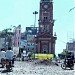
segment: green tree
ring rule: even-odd
[[[10,31],[13,29],[10,28],[9,28],[2,30],[2,32],[0,33],[0,37],[3,38],[5,38],[5,43],[4,47],[6,48],[6,43],[8,40],[8,46],[11,46],[11,37],[13,34],[14,33]]]

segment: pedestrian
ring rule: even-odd
[[[5,49],[2,48],[0,52],[1,64],[3,66],[1,66],[3,69],[5,62],[5,57],[6,59],[5,54],[6,54]]]

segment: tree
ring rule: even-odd
[[[63,52],[59,54],[58,53],[59,58],[63,59],[67,56],[68,52],[69,51],[65,51]]]
[[[5,38],[5,43],[4,47],[7,48],[6,45],[7,41],[8,42],[8,46],[11,46],[11,38],[13,34],[14,33],[10,31],[13,29],[10,28],[9,28],[2,30],[2,32],[0,34],[0,35],[1,38]]]

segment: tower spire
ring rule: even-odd
[[[52,2],[54,0],[41,0],[41,2]]]

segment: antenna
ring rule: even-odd
[[[72,8],[69,11],[70,12],[75,9],[75,7]],[[74,31],[73,31],[73,41],[74,41]],[[74,27],[73,27],[74,28]],[[73,29],[74,30],[74,29]]]

